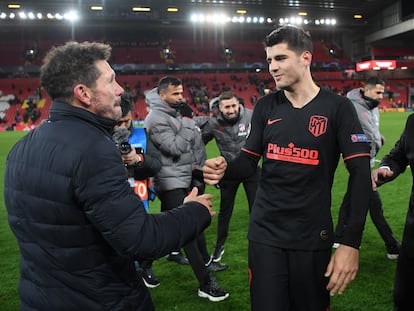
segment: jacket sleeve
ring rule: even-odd
[[[200,125],[202,139],[205,145],[213,139],[214,139],[213,126],[213,121],[210,117],[201,127]]]
[[[121,255],[127,255],[150,258],[157,258],[167,254],[173,249],[178,249],[193,239],[210,224],[211,218],[207,209],[201,204],[194,202],[184,204],[170,212],[153,215],[147,214],[142,203],[128,184],[126,172],[116,147],[109,141],[97,143],[93,150],[79,160],[77,177],[73,183],[77,200],[83,208],[89,222],[114,250]]]
[[[189,152],[194,141],[194,137],[195,123],[192,119],[184,117],[185,118],[174,118],[175,123],[170,120],[174,119],[166,114],[166,115],[156,119],[149,120],[147,129],[150,138],[156,147],[164,154],[173,158],[178,158],[181,154]],[[161,112],[152,112],[157,113],[164,114]]]
[[[377,137],[380,137],[379,131],[378,124],[376,124],[374,116],[374,112],[367,109],[358,104],[354,104],[358,117],[360,123],[363,130],[366,135],[370,145],[371,157],[375,157],[381,146],[378,145],[378,141]]]
[[[146,151],[144,155],[144,162],[142,167],[134,166],[134,175],[135,179],[142,179],[152,177],[156,175],[160,171],[161,167],[161,158],[159,153],[150,139],[149,140],[147,135],[146,147]]]
[[[409,163],[409,159],[407,157],[407,146],[410,145],[410,141],[407,137],[410,132],[414,131],[414,115],[410,115],[408,119],[404,130],[399,139],[389,153],[382,160],[380,166],[389,166],[394,173],[391,179],[387,179],[386,182],[388,182],[394,179],[399,175],[404,172],[407,167]]]

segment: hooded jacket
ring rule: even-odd
[[[203,231],[210,222],[210,216],[207,209],[197,202],[186,203],[179,208],[162,214],[147,214],[142,203],[129,185],[127,173],[111,134],[115,121],[99,117],[89,111],[66,104],[54,102],[51,107],[49,119],[34,130],[30,132],[13,147],[8,156],[5,173],[5,199],[10,226],[17,239],[21,251],[19,293],[21,300],[21,310],[153,310],[153,305],[147,289],[135,272],[132,258],[160,258],[174,249],[178,249]]]
[[[243,108],[245,107],[240,104],[240,111],[239,116],[236,122],[228,122],[223,116],[221,112],[216,113],[212,115],[202,129],[202,135],[204,143],[206,144],[215,137],[215,139],[222,156],[229,162],[238,156],[242,147],[244,146],[247,137],[250,131],[251,123],[252,110]]]
[[[377,107],[379,102],[373,99],[368,98],[363,96],[363,89],[359,88],[351,90],[347,95],[347,96],[351,101],[353,103],[363,130],[366,135],[368,140],[370,144],[371,156],[371,166],[376,155],[380,149],[382,145],[381,139],[381,135],[379,129],[379,111]]]
[[[156,87],[146,93],[146,102],[149,104],[150,110],[144,121],[144,126],[147,130],[148,136],[155,146],[160,151],[162,165],[161,169],[154,178],[153,182],[156,191],[168,191],[174,189],[185,188],[189,188],[191,183],[192,169],[195,161],[195,157],[193,151],[195,140],[195,132],[196,128],[195,121],[187,117],[183,117],[173,108],[168,105],[159,95]]]

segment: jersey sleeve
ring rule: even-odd
[[[338,110],[337,123],[338,121],[338,140],[340,149],[348,171],[350,175],[348,184],[350,197],[349,204],[342,207],[347,209],[346,214],[348,215],[347,224],[337,238],[337,242],[354,247],[358,249],[360,245],[370,198],[368,194],[372,191],[371,187],[370,170],[370,149],[367,138],[363,131],[353,105],[347,98],[343,98],[344,101],[340,103]]]
[[[259,100],[256,104],[252,114],[251,121],[251,129],[248,137],[244,146],[241,151],[243,151],[260,158],[263,152],[263,138],[264,128],[266,120],[265,116],[266,114],[266,106],[268,97],[264,97]]]

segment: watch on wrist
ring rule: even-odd
[[[143,161],[143,160],[140,154],[137,154],[138,159],[134,165],[134,166],[141,167],[142,167]]]

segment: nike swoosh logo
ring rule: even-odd
[[[278,122],[282,120],[281,118],[277,118],[279,119],[270,120],[269,118],[267,124],[270,125],[274,123]]]

